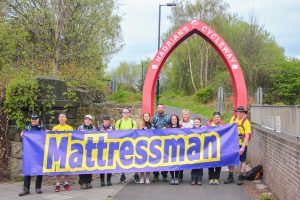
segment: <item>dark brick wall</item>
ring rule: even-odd
[[[252,124],[253,134],[249,146],[248,160],[251,166],[262,164],[264,172],[263,180],[270,189],[279,199],[284,200],[293,200],[300,199],[300,153],[300,137],[295,136],[283,133],[280,133]]]

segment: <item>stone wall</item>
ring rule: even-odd
[[[134,119],[138,120],[141,112],[141,104],[126,105],[124,104],[117,104],[113,102],[108,102],[104,103],[96,103],[83,107],[79,107],[77,111],[77,120],[72,120],[71,125],[76,128],[83,123],[84,117],[87,114],[92,114],[95,118],[95,125],[98,127],[102,122],[102,118],[104,114],[109,114],[112,120],[112,124],[114,124],[116,120],[121,118],[122,108],[126,107],[130,108]],[[10,148],[9,167],[10,178],[13,180],[20,180],[22,177],[22,146],[21,139],[19,135],[20,133],[14,127],[10,127],[9,132]]]
[[[300,139],[299,137],[283,133],[279,133],[253,124],[252,127],[253,131],[253,135],[249,144],[248,159],[249,163],[254,166],[262,163],[264,172],[263,181],[267,184],[270,189],[279,199],[284,200],[290,200],[299,199],[300,193],[300,175],[299,171],[300,167]]]

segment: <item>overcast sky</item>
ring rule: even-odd
[[[153,58],[157,50],[158,30],[158,16],[159,4],[165,4],[173,1],[159,0],[120,0],[120,6],[119,10],[122,15],[123,19],[121,24],[123,37],[125,45],[119,53],[114,55],[109,64],[109,69],[117,67],[121,61],[133,62],[138,62],[148,57]],[[300,58],[300,0],[223,0],[230,5],[229,12],[237,14],[245,20],[247,21],[250,12],[254,10],[258,23],[274,36],[278,44],[285,49],[285,55],[289,57],[295,57]],[[162,7],[161,18],[161,32],[162,34],[166,32],[170,25],[167,16],[170,15],[170,7]]]

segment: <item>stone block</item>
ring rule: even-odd
[[[13,158],[22,159],[22,143],[20,142],[11,142],[11,155]]]
[[[18,175],[22,174],[22,159],[12,158],[10,158],[9,161],[9,168],[11,176],[12,177],[14,175]]]

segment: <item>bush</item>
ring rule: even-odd
[[[31,122],[30,121],[29,115],[34,112],[40,114],[42,112],[48,116],[50,121],[54,119],[54,111],[51,109],[55,102],[55,95],[53,95],[53,90],[54,88],[50,85],[42,85],[47,92],[41,97],[42,92],[38,82],[35,78],[31,78],[25,75],[20,75],[13,79],[9,82],[6,88],[4,105],[5,111],[9,119],[13,121],[19,129],[24,129],[27,123]],[[42,100],[40,104],[38,104],[38,97]]]
[[[266,193],[262,193],[260,197],[260,200],[274,200],[273,196],[270,194]]]
[[[207,86],[202,89],[196,92],[193,96],[194,100],[198,102],[206,104],[207,103],[211,100],[213,96],[213,92],[211,87],[209,86]]]
[[[114,101],[118,103],[131,103],[139,101],[141,101],[142,98],[140,93],[127,91],[125,90],[120,90],[116,92],[110,95],[109,95],[107,99],[111,101]]]

